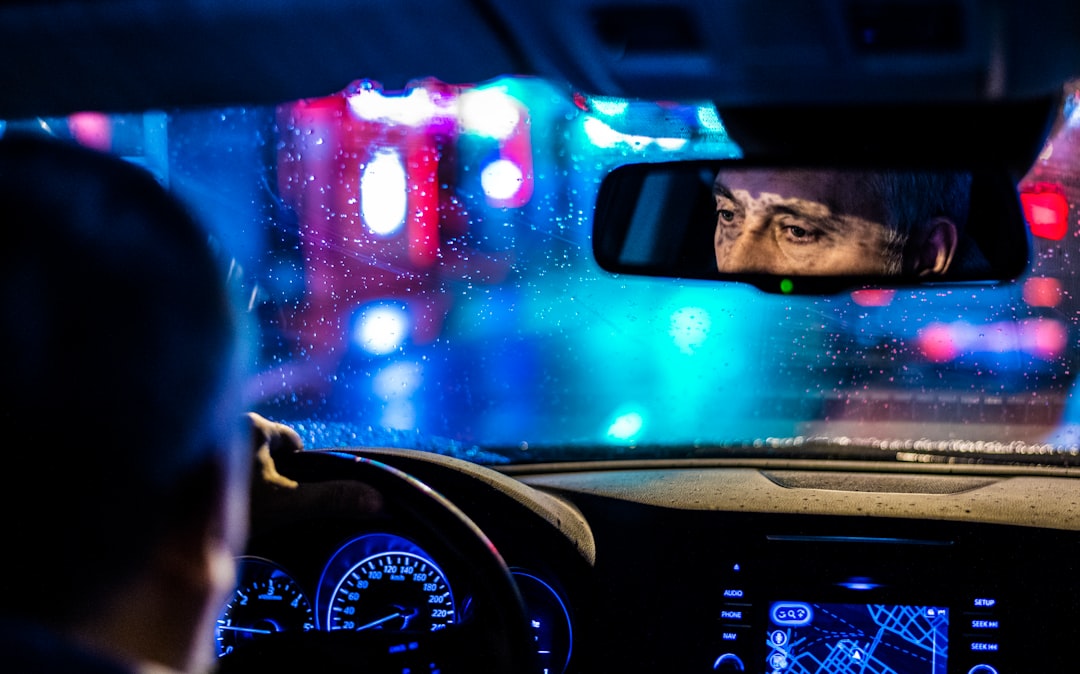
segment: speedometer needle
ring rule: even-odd
[[[241,627],[220,625],[217,629],[224,630],[235,631],[256,634],[260,634],[267,635],[272,633],[273,631],[254,628]]]
[[[377,626],[401,616],[401,612],[395,612],[395,613],[369,623],[360,627],[356,628],[356,631],[360,631]]]

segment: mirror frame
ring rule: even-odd
[[[962,282],[997,283],[1015,280],[1029,267],[1032,247],[1030,231],[1023,216],[1015,174],[1004,167],[955,167],[972,175],[971,211],[966,234],[989,262],[989,272],[958,267],[943,276],[929,278],[911,275],[839,276],[786,276],[752,273],[718,273],[712,243],[716,219],[711,176],[724,169],[774,168],[779,170],[804,166],[785,163],[724,159],[626,164],[611,171],[601,183],[594,215],[593,254],[601,269],[620,274],[746,282],[768,292],[790,294],[829,294],[862,287],[903,287]],[[938,167],[839,163],[819,165],[815,168],[838,170],[935,171],[951,167]]]

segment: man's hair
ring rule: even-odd
[[[9,584],[0,601],[0,614],[14,612],[37,619],[63,622],[79,619],[143,563],[155,543],[179,516],[178,501],[194,472],[229,458],[218,434],[229,420],[222,404],[236,361],[237,321],[221,264],[212,253],[207,234],[182,204],[142,168],[113,156],[40,134],[0,137],[0,219],[4,241],[0,248],[0,331],[5,359],[0,431],[7,440],[2,468],[4,552],[0,572]],[[209,493],[185,507],[209,508]]]
[[[919,228],[939,217],[945,217],[952,221],[956,227],[958,236],[963,236],[968,218],[970,205],[971,174],[956,172],[920,172],[894,171],[874,173],[866,178],[869,193],[881,201],[886,219],[884,223],[895,232],[895,245],[889,248],[896,253],[885,273],[900,273],[903,269],[903,255],[909,252],[907,245]]]

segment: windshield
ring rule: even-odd
[[[712,104],[658,103],[591,97],[539,79],[509,77],[470,86],[420,80],[403,91],[385,91],[375,82],[360,80],[338,94],[271,107],[81,115],[8,123],[8,129],[29,125],[111,151],[144,165],[191,204],[235,263],[258,334],[249,408],[296,427],[308,447],[373,446],[418,448],[487,463],[626,457],[704,456],[731,451],[763,454],[785,448],[865,448],[892,451],[1075,453],[1079,412],[1072,404],[1077,351],[1077,290],[1070,258],[1077,244],[1080,189],[1080,113],[1076,94],[1068,99],[1056,132],[1019,188],[1033,234],[1033,269],[1015,282],[985,286],[944,286],[914,290],[864,290],[826,297],[773,296],[739,284],[612,275],[595,264],[590,239],[592,210],[600,181],[611,169],[628,161],[738,157]]]

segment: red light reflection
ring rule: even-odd
[[[1039,237],[1052,240],[1062,240],[1067,232],[1068,204],[1063,188],[1056,183],[1044,182],[1036,182],[1022,187],[1020,197],[1025,217],[1033,234]]]

